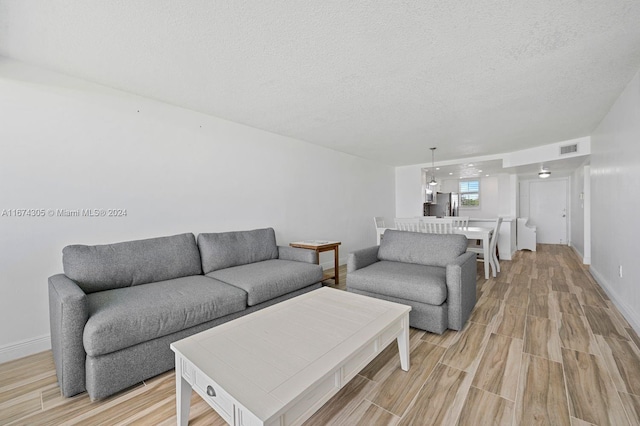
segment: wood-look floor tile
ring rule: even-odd
[[[571,417],[571,426],[598,426],[593,424],[574,417]]]
[[[596,290],[582,288],[579,293],[575,293],[583,305],[594,306],[602,308],[608,308],[608,306]]]
[[[590,331],[589,325],[583,316],[573,315],[565,313],[561,313],[558,323],[558,329],[561,345],[566,348],[599,355],[598,345]]]
[[[582,271],[574,271],[571,275],[571,281],[574,286],[584,289],[592,290],[594,289],[594,285],[587,277]]]
[[[518,339],[523,339],[524,337],[525,322],[526,314],[524,310],[517,306],[504,303],[496,319],[493,332],[510,337]]]
[[[345,420],[343,423],[332,423],[330,424],[341,425],[384,426],[393,426],[399,424],[400,418],[390,413],[366,400],[363,400],[349,416]]]
[[[411,362],[411,366],[408,372],[397,369],[386,379],[378,386],[372,390],[367,399],[386,410],[398,416],[402,416],[440,360],[446,349],[442,347],[427,342],[423,342],[419,346],[412,350],[410,356]]]
[[[481,324],[469,322],[463,331],[459,335],[458,339],[446,350],[441,362],[452,367],[469,372],[474,372],[490,334],[490,327]]]
[[[638,349],[640,350],[640,338],[636,332],[631,328],[625,328],[625,330],[630,338],[635,344]]]
[[[469,319],[469,321],[487,325],[490,324],[498,312],[500,308],[501,300],[485,296],[478,301],[475,306]]]
[[[598,336],[596,338],[605,364],[611,376],[618,391],[633,394],[640,397],[640,353],[633,342],[609,337]]]
[[[394,370],[400,366],[398,346],[392,343],[388,346],[358,374],[372,381],[377,381],[382,380],[390,374]]]
[[[484,295],[489,298],[499,299],[503,299],[506,297],[507,293],[511,286],[511,284],[506,282],[494,282],[494,283],[490,290],[486,292],[483,291]]]
[[[551,293],[551,287],[548,283],[549,280],[538,279],[536,280],[532,280],[530,285],[529,292],[531,297],[543,295]]]
[[[146,397],[136,399],[136,404],[127,403],[127,398],[118,399],[115,403],[108,402],[102,409],[87,413],[80,417],[82,424],[102,424],[106,423],[115,424],[126,420],[146,406],[158,404],[166,399],[175,398],[175,375],[164,375],[163,381],[157,381],[147,387],[152,388],[153,392],[143,392]]]
[[[586,317],[592,329],[593,333],[598,335],[614,337],[619,339],[628,340],[629,338],[626,330],[613,319],[608,309],[591,306],[583,306]]]
[[[627,328],[631,328],[631,326],[613,303],[613,302],[609,301],[605,301],[605,303],[611,315],[622,327]]]
[[[344,422],[354,410],[376,386],[376,383],[369,380],[361,376],[357,376],[348,383],[337,393],[310,418],[304,424],[308,426],[313,425],[340,424],[348,424]],[[413,368],[413,359],[411,368]]]
[[[51,351],[46,351],[15,360],[0,364],[0,388],[3,388],[19,384],[23,384],[26,375],[32,380],[36,377],[40,379],[54,375],[55,377],[55,368]]]
[[[458,338],[458,334],[462,331],[447,329],[444,333],[440,334],[433,333],[427,332],[421,339],[433,344],[447,348]]]
[[[514,286],[521,286],[528,287],[530,283],[530,274],[525,271],[521,272],[521,273],[514,275],[512,282],[513,287]]]
[[[601,286],[596,283],[594,283],[594,287],[597,292],[601,298],[606,302],[604,303],[608,303],[611,301],[609,297],[605,291],[603,290]]]
[[[4,403],[0,405],[0,424],[4,425],[25,417],[35,413],[41,412],[41,408],[42,408],[40,396],[32,393],[32,394],[25,395]]]
[[[516,287],[511,289],[505,299],[506,304],[518,307],[519,309],[526,310],[527,306],[528,306],[530,294],[528,289],[524,287]]]
[[[514,412],[514,402],[505,399],[485,391],[472,386],[469,391],[465,405],[460,416],[458,426],[497,425],[511,426],[513,424]]]
[[[473,380],[472,385],[478,388],[485,390],[513,401],[515,401],[518,383],[518,375],[520,368],[523,346],[522,340],[514,339],[504,336],[495,334],[491,334],[485,350]]]
[[[530,294],[528,307],[527,312],[528,315],[533,316],[544,318],[552,319],[556,319],[555,313],[557,310],[553,291],[547,294],[531,295]]]
[[[189,418],[189,426],[226,426],[227,422],[214,411],[204,400],[200,399],[197,403],[192,403]],[[172,425],[177,424],[176,417],[174,416]],[[142,422],[140,426],[148,425],[149,423]]]
[[[552,291],[559,292],[564,292],[569,293],[570,290],[569,287],[565,281],[561,280],[552,279]]]
[[[41,389],[50,385],[58,383],[56,376],[49,375],[37,380],[23,382],[23,384],[19,386],[7,386],[3,388],[0,388],[0,404],[15,398],[35,392],[37,392]]]
[[[629,424],[618,394],[613,383],[601,359],[594,355],[562,348],[563,363],[566,375],[570,412],[572,416],[597,425],[624,425]]]
[[[619,392],[620,397],[626,413],[631,425],[640,425],[640,397],[635,395]]]
[[[442,364],[438,364],[427,382],[418,395],[413,404],[402,419],[399,425],[421,425],[428,421],[430,425],[454,425],[459,417],[470,386],[471,376],[465,372]]]
[[[571,293],[561,292],[555,293],[555,295],[559,312],[566,313],[574,315],[585,315],[582,309],[578,299],[575,294]]]
[[[556,322],[548,319],[531,316],[527,316],[526,321],[524,344],[524,352],[530,354],[538,356],[559,362],[561,361],[560,340]]]
[[[535,356],[523,354],[522,364],[520,372],[518,398],[516,405],[516,425],[570,425],[569,415],[565,390],[562,365],[559,363]]]
[[[395,342],[392,342],[358,374],[370,380],[377,382],[383,380],[391,374],[395,370],[400,368],[400,362],[398,346]],[[414,328],[410,328],[410,350],[420,344],[425,334],[423,330],[419,330]]]
[[[189,426],[226,426],[227,422],[212,409],[197,393],[193,392],[191,400],[189,416]],[[175,426],[177,423],[175,397],[156,408],[152,413],[126,422],[126,426],[146,426],[150,425],[159,426]]]
[[[60,387],[56,384],[45,387],[42,389],[41,394],[43,409],[44,411],[56,405],[60,404],[64,404],[68,399],[63,396]]]

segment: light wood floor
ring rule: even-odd
[[[409,372],[400,371],[396,345],[391,345],[308,421],[308,425],[343,424],[388,425],[522,425],[577,425],[640,424],[640,340],[567,246],[539,245],[537,252],[518,252],[514,260],[501,262],[502,271],[497,278],[485,280],[480,265],[477,284],[478,302],[470,320],[462,332],[447,331],[442,336],[411,329],[411,367]],[[62,399],[56,381],[51,351],[0,365],[0,424],[50,425],[135,424],[175,424],[175,377],[172,371],[149,380],[108,399],[92,403],[86,394]],[[195,393],[192,398],[190,424],[199,425],[225,424]],[[341,287],[344,288],[346,270],[341,268]]]

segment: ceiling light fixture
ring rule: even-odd
[[[551,173],[549,170],[543,169],[538,174],[539,177],[544,179],[550,177]]]
[[[433,173],[432,174],[431,179],[428,184],[430,185],[428,186],[433,186],[437,185],[437,182]],[[436,147],[432,147],[431,149],[430,147],[432,154],[432,169],[435,169],[434,160],[434,153],[436,149]]]

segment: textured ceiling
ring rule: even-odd
[[[438,146],[438,160],[508,152],[589,135],[640,67],[640,0],[495,1],[485,0],[437,1],[321,1],[279,0],[257,1],[180,0],[0,0],[0,54],[78,77],[387,164],[400,165],[430,162],[429,146]]]

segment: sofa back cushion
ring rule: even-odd
[[[278,258],[278,249],[273,228],[267,228],[247,231],[199,234],[197,240],[200,251],[203,270],[205,274],[218,270],[234,266],[243,265]]]
[[[195,236],[191,233],[104,245],[87,246],[83,245],[71,245],[63,248],[63,267],[65,275],[77,283],[80,287],[86,293],[125,287],[194,275],[202,274],[199,252],[195,240]]]
[[[443,267],[462,254],[466,252],[467,246],[467,239],[465,236],[456,234],[435,234],[388,230],[384,234],[378,253],[378,259],[383,260]]]

